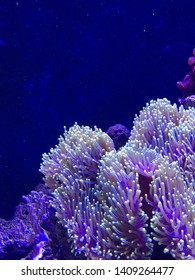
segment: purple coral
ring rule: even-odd
[[[164,253],[170,253],[174,259],[195,259],[195,190],[194,186],[195,160],[195,140],[194,136],[195,118],[194,99],[195,81],[194,75],[195,59],[195,49],[192,56],[189,60],[189,64],[192,68],[192,72],[186,76],[183,82],[177,84],[183,92],[185,100],[180,103],[184,104],[178,108],[176,104],[172,105],[167,99],[152,100],[135,118],[131,133],[123,126],[119,124],[109,128],[106,134],[96,127],[94,129],[76,124],[68,130],[65,129],[64,136],[59,138],[59,144],[47,154],[44,154],[40,170],[44,175],[45,185],[23,198],[24,202],[17,207],[15,218],[11,221],[0,220],[0,257],[5,258],[8,253],[19,252],[20,256],[26,259],[68,259],[72,257],[67,252],[67,237],[71,245],[71,253],[84,255],[89,259],[150,259],[157,245],[164,247]]]
[[[195,111],[193,107],[186,110],[181,106],[178,110],[176,105],[172,105],[165,99],[161,100],[153,101],[144,108],[140,115],[136,118],[128,145],[131,149],[132,143],[139,140],[139,146],[142,151],[140,155],[140,160],[134,161],[135,167],[138,172],[143,172],[144,166],[141,162],[143,161],[142,153],[146,155],[144,149],[149,149],[157,153],[156,157],[150,161],[150,165],[154,166],[148,175],[152,175],[152,180],[150,184],[150,203],[153,208],[153,216],[151,220],[151,226],[154,231],[154,239],[165,246],[165,252],[170,252],[175,259],[195,259],[195,246],[194,242],[195,232],[195,207],[194,174],[195,166],[194,162],[195,144],[194,136],[195,118]]]
[[[150,259],[158,244],[164,247],[164,253],[168,252],[176,259],[195,259],[195,205],[194,177],[195,163],[195,143],[194,136],[195,118],[195,108],[185,110],[183,106],[172,105],[167,99],[158,99],[147,104],[136,118],[128,142],[118,150],[115,149],[113,141],[108,135],[97,128],[81,127],[76,124],[64,133],[64,137],[60,137],[58,145],[47,154],[43,154],[43,162],[40,169],[44,176],[45,185],[41,186],[23,198],[23,202],[17,207],[15,216],[12,221],[0,220],[1,229],[0,240],[1,258],[5,258],[11,252],[13,259],[15,252],[19,253],[19,257],[27,259],[69,259],[73,257],[67,251],[67,238],[70,243],[72,253],[82,255],[89,259]]]
[[[191,68],[191,71],[184,77],[183,81],[178,81],[177,84],[178,87],[181,91],[183,95],[183,98],[179,98],[179,101],[182,105],[183,103],[184,108],[195,107],[195,48],[193,51],[193,56],[188,58],[188,64]]]
[[[76,125],[69,130],[65,132],[64,138],[60,138],[59,145],[49,153],[49,155],[44,154],[41,170],[45,176],[45,182],[51,189],[55,188],[53,205],[57,212],[57,216],[63,225],[67,228],[72,247],[73,252],[78,253],[83,252],[87,258],[94,259],[147,259],[151,256],[153,246],[150,238],[145,228],[147,227],[147,216],[141,208],[141,203],[142,199],[138,181],[139,177],[128,168],[123,167],[122,163],[117,161],[117,155],[111,138],[100,130],[96,128],[92,130],[87,127],[80,127]],[[123,170],[123,175],[118,172]]]
[[[3,258],[9,253],[9,255],[13,255],[17,254],[26,258],[30,255],[30,258],[37,259],[38,255],[41,257],[39,252],[35,249],[42,243],[42,247],[46,246],[49,240],[47,233],[43,226],[44,221],[48,218],[49,214],[49,196],[45,195],[40,191],[33,191],[28,195],[23,197],[23,202],[17,207],[15,212],[14,219],[9,221],[6,221],[2,219],[0,221],[1,228],[0,237],[0,246],[1,252],[0,257]]]
[[[52,259],[72,259],[72,256],[69,245],[67,241],[67,232],[58,221],[55,215],[55,211],[51,204],[53,198],[49,189],[44,184],[39,184],[36,188],[36,190],[31,192],[28,196],[23,196],[23,200],[16,209],[13,219],[8,221],[0,219],[0,259],[31,259],[36,260],[41,259],[45,260]],[[79,259],[84,257],[83,256],[75,258]]]
[[[121,147],[125,145],[128,140],[130,135],[130,130],[129,132],[128,128],[121,124],[117,124],[113,126],[110,126],[106,132],[110,137],[113,141],[115,146],[116,151],[117,150]]]
[[[163,252],[169,252],[175,259],[195,259],[195,245],[193,241],[195,237],[195,206],[194,176],[195,164],[194,151],[195,143],[194,139],[195,115],[194,108],[186,110],[182,106],[178,109],[176,105],[171,105],[167,99],[160,99],[150,102],[135,119],[134,125],[127,143],[117,151],[116,150],[110,137],[97,128],[93,130],[87,127],[81,127],[77,125],[65,132],[64,138],[60,138],[59,145],[50,151],[49,155],[44,154],[41,170],[45,176],[45,183],[53,191],[54,199],[52,203],[56,210],[58,219],[67,230],[73,253],[84,253],[87,258],[92,259],[147,259],[151,257],[153,249],[153,242],[156,241],[165,248]],[[149,221],[153,232],[149,233],[147,229]]]

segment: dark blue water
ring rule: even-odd
[[[29,193],[36,185],[42,181],[42,175],[38,172],[42,153],[47,151],[57,143],[58,136],[63,133],[63,126],[71,127],[75,121],[81,124],[92,126],[96,125],[104,130],[117,123],[121,123],[131,129],[134,115],[139,112],[146,103],[152,99],[166,97],[176,103],[180,93],[176,86],[176,81],[181,80],[188,70],[187,57],[190,56],[195,45],[195,1],[163,0],[144,1],[115,0],[109,1],[87,0],[83,1],[67,0],[50,1],[28,0],[21,1],[1,0],[0,5],[0,149],[0,217],[11,218],[14,208],[20,201],[21,195]]]

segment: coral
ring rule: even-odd
[[[96,128],[93,130],[88,127],[80,126],[76,124],[68,130],[65,129],[64,138],[60,137],[58,146],[50,151],[49,155],[45,154],[43,156],[43,163],[40,169],[45,175],[45,182],[48,187],[55,190],[54,195],[55,199],[53,204],[57,211],[57,215],[60,220],[68,229],[69,236],[73,241],[74,249],[78,252],[84,252],[94,258],[97,254],[101,254],[99,248],[97,249],[99,241],[93,239],[94,234],[99,235],[99,239],[102,240],[101,232],[99,227],[102,217],[102,212],[99,210],[100,204],[97,200],[94,195],[97,178],[99,159],[108,151],[110,151],[115,148],[113,142],[107,134]],[[92,213],[96,221],[92,221],[91,217]],[[94,223],[94,226],[91,226],[92,230],[90,230],[89,224]]]
[[[195,107],[195,95],[189,95],[191,96],[187,96],[187,97],[183,99],[184,98],[179,98],[179,102],[183,105],[185,109],[188,109],[190,107]]]
[[[77,184],[76,181],[81,179],[85,180],[89,179],[91,185],[95,185],[96,181],[99,160],[103,154],[107,151],[113,150],[114,146],[113,142],[107,134],[102,132],[101,129],[94,128],[94,132],[91,128],[84,126],[80,127],[77,123],[73,126],[67,131],[65,127],[64,136],[59,138],[59,145],[55,149],[51,149],[49,155],[45,153],[43,156],[43,162],[41,165],[40,171],[45,175],[45,181],[47,186],[51,189],[55,189],[63,183],[64,185]]]
[[[72,259],[73,257],[67,239],[67,231],[58,221],[55,215],[56,213],[54,209],[51,205],[53,198],[49,189],[44,184],[40,184],[28,195],[23,197],[22,202],[17,206],[13,219],[7,221],[3,219],[0,219],[0,259],[31,259],[36,260],[41,259],[45,260],[54,259]],[[76,257],[74,255],[74,259],[84,259],[84,255]]]
[[[194,180],[193,176],[189,179],[183,174],[183,170],[175,160],[171,165],[168,161],[159,166],[159,170],[154,175],[154,179],[151,185],[151,191],[153,199],[154,214],[151,222],[151,226],[154,231],[154,240],[158,241],[158,244],[162,244],[165,245],[164,252],[170,252],[175,259],[195,259],[195,199]]]
[[[43,162],[40,169],[45,176],[44,180],[46,185],[53,193],[54,198],[52,204],[56,211],[56,215],[63,227],[67,228],[69,240],[74,253],[84,253],[87,258],[92,259],[149,259],[153,251],[153,242],[156,248],[156,242],[165,248],[164,253],[168,252],[176,259],[195,259],[195,199],[194,180],[195,162],[194,157],[195,151],[194,132],[195,112],[194,108],[185,109],[182,104],[178,109],[175,104],[171,105],[167,99],[160,99],[151,102],[135,117],[134,125],[127,143],[116,151],[111,137],[96,128],[93,130],[88,127],[81,127],[76,124],[64,133],[64,137],[60,137],[58,145],[47,154],[43,154]]]
[[[125,145],[128,140],[128,139],[130,135],[130,131],[125,126],[120,124],[117,124],[113,126],[110,126],[106,132],[110,137],[113,141],[115,146],[116,151],[117,150],[121,147]]]
[[[139,141],[139,145],[143,147],[157,152],[162,158],[155,157],[152,161],[156,167],[151,174],[152,178],[149,194],[151,200],[150,202],[153,208],[153,216],[151,220],[151,227],[154,231],[154,239],[160,244],[166,245],[165,252],[170,252],[175,259],[195,259],[195,246],[194,242],[195,234],[195,200],[194,177],[195,165],[194,161],[195,149],[194,131],[195,117],[195,109],[193,108],[186,110],[181,105],[179,109],[174,105],[173,106],[165,99],[162,100],[151,101],[135,120],[134,126],[128,144],[130,148],[134,140]],[[142,165],[138,164],[139,160],[135,160],[138,173],[143,171]]]
[[[0,225],[1,229],[0,234],[0,258],[4,258],[7,254],[15,256],[15,254],[28,258],[28,253],[31,259],[37,259],[42,258],[43,251],[49,240],[47,233],[43,226],[44,221],[48,218],[49,214],[49,196],[45,195],[40,191],[32,191],[29,195],[23,197],[23,201],[16,209],[15,214],[13,220],[7,221],[0,219]]]
[[[151,256],[153,248],[152,240],[146,230],[148,217],[146,213],[142,210],[142,201],[143,199],[141,189],[139,182],[139,174],[131,170],[131,163],[129,159],[125,160],[123,156],[115,151],[112,151],[104,156],[100,162],[100,170],[98,178],[97,187],[98,199],[103,202],[102,206],[105,214],[104,219],[104,226],[108,232],[108,236],[106,242],[107,247],[114,252],[113,255],[114,259],[124,258],[127,259],[147,259]]]
[[[178,100],[182,105],[178,108],[176,104],[172,105],[166,98],[162,99],[152,100],[135,117],[131,132],[124,126],[120,124],[109,127],[106,133],[96,127],[92,129],[86,126],[75,125],[64,131],[64,135],[59,137],[59,143],[47,153],[43,154],[40,170],[44,176],[44,184],[38,185],[36,189],[26,196],[16,209],[14,219],[7,221],[0,219],[0,258],[21,259],[85,259],[151,259],[158,248],[164,248],[164,253],[168,253],[173,259],[195,259],[195,137],[195,48],[192,57],[187,61],[192,70],[182,81],[177,83],[184,96]]]
[[[10,258],[37,259],[84,259],[150,259],[158,248],[163,247],[165,253],[169,253],[174,259],[195,259],[195,190],[194,186],[195,172],[195,142],[194,138],[195,116],[195,108],[191,107],[186,110],[182,105],[178,108],[165,99],[152,100],[135,118],[133,128],[125,145],[117,149],[113,141],[108,134],[95,127],[94,129],[76,124],[68,130],[65,129],[64,135],[59,138],[59,143],[48,154],[44,154],[40,169],[44,176],[45,184],[41,184],[28,195],[23,197],[23,202],[17,207],[13,220],[7,221],[0,219],[0,259]],[[68,241],[72,247],[70,252]]]
[[[68,230],[69,238],[72,243],[73,251],[81,253],[83,251],[88,258],[97,259],[116,259],[125,258],[144,259],[151,255],[152,247],[152,243],[145,229],[147,216],[141,209],[141,202],[140,191],[138,181],[138,174],[133,173],[129,170],[124,170],[122,175],[123,179],[123,189],[121,189],[121,179],[116,176],[114,170],[118,171],[123,166],[117,161],[113,143],[109,136],[96,128],[92,130],[87,127],[79,127],[77,124],[68,131],[65,131],[64,138],[60,138],[58,146],[50,151],[49,155],[43,154],[43,163],[40,170],[46,175],[44,180],[47,186],[54,190],[55,187],[53,206],[56,208],[57,216],[61,222]],[[111,164],[115,163],[112,177],[108,162]],[[112,158],[107,159],[106,154],[109,154]],[[117,202],[115,194],[121,199]],[[110,182],[104,178],[110,178]],[[72,140],[74,136],[74,143]]]
[[[190,107],[195,107],[195,48],[193,51],[193,56],[188,58],[188,64],[191,68],[191,71],[184,77],[183,81],[178,81],[177,84],[178,87],[181,91],[183,95],[183,98],[180,97],[179,100],[180,103],[183,104],[184,108],[186,109]]]

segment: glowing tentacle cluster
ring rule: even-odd
[[[171,105],[167,99],[159,99],[156,101],[152,101],[136,116],[129,140],[125,146],[116,151],[110,137],[97,128],[93,130],[88,127],[81,127],[76,124],[70,129],[65,131],[64,137],[60,137],[58,145],[47,154],[43,154],[43,162],[41,166],[41,171],[45,176],[45,182],[49,188],[53,190],[54,198],[53,204],[57,212],[57,216],[63,225],[67,228],[73,251],[83,253],[90,259],[146,259],[151,256],[153,248],[152,239],[165,246],[165,252],[170,252],[175,259],[195,259],[195,189],[194,185],[195,175],[195,139],[194,135],[195,119],[195,108],[190,108],[186,110],[181,106]],[[150,236],[147,230],[148,218],[151,218],[151,227],[154,231]]]
[[[181,105],[178,109],[175,105],[171,105],[168,100],[164,99],[163,100],[151,101],[135,120],[134,127],[132,131],[128,145],[131,147],[135,141],[139,141],[139,146],[146,147],[151,151],[157,151],[161,158],[157,157],[158,161],[155,169],[152,175],[152,180],[150,186],[150,203],[153,207],[153,217],[151,220],[151,226],[154,231],[154,239],[160,244],[165,245],[165,252],[170,252],[175,259],[195,259],[195,245],[194,241],[195,235],[195,187],[194,183],[195,175],[195,139],[194,135],[195,121],[195,110],[193,107],[186,110]],[[140,166],[140,160],[138,160],[135,166]]]
[[[88,258],[97,259],[121,259],[119,258],[144,259],[149,258],[151,254],[153,245],[146,231],[146,224],[147,216],[141,209],[141,194],[137,172],[132,172],[130,164],[123,165],[120,159],[117,160],[117,155],[112,141],[109,136],[96,128],[92,130],[87,127],[82,127],[75,125],[69,131],[65,131],[64,138],[60,138],[58,146],[50,151],[49,155],[43,154],[43,163],[41,166],[41,171],[45,176],[45,183],[52,189],[54,189],[54,200],[53,204],[57,212],[57,216],[61,222],[68,230],[69,238],[72,242],[73,251],[81,253],[83,251]]]

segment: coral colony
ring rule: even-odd
[[[34,259],[73,259],[77,258],[98,259],[149,259],[153,257],[156,249],[161,248],[174,259],[195,259],[195,140],[194,136],[195,122],[195,49],[192,56],[188,62],[192,69],[182,82],[177,83],[183,94],[179,100],[181,106],[173,105],[166,99],[152,100],[135,118],[132,131],[119,124],[109,128],[107,133],[96,127],[94,129],[76,124],[69,129],[65,129],[64,135],[59,138],[59,143],[47,154],[43,154],[43,159],[40,170],[44,175],[44,184],[38,185],[36,189],[23,198],[23,202],[16,208],[14,219],[9,221],[0,220],[0,258],[5,259],[9,258]]]

